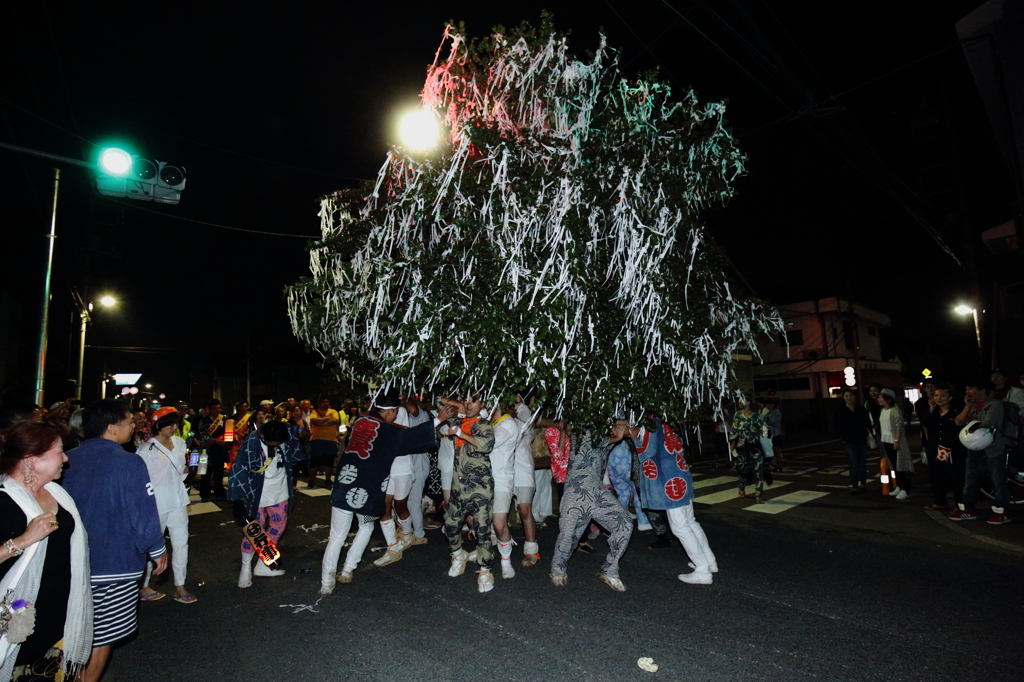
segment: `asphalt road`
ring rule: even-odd
[[[775,476],[782,485],[765,493],[770,503],[761,505],[735,498],[728,470],[696,466],[697,512],[721,567],[712,586],[689,586],[676,580],[688,561],[678,543],[663,551],[646,550],[651,534],[636,532],[620,567],[628,592],[616,593],[596,579],[607,544],[599,537],[595,555],[574,554],[567,587],[554,588],[546,575],[558,519],[540,531],[542,563],[530,569],[517,568],[522,546],[515,548],[517,575],[486,594],[477,594],[472,564],[461,578],[446,577],[450,557],[439,530],[429,532],[429,544],[408,549],[402,561],[381,569],[371,563],[380,554],[369,551],[352,584],[337,586],[333,595],[318,599],[319,567],[328,529],[301,530],[329,522],[329,498],[298,495],[281,547],[287,576],[255,579],[251,589],[237,588],[240,531],[226,510],[191,517],[189,585],[201,601],[189,606],[166,600],[140,604],[140,636],[116,649],[107,680],[525,680],[867,680],[982,681],[1024,680],[1020,651],[1024,627],[1024,513],[1010,525],[955,524],[922,508],[931,502],[924,473],[919,470],[912,498],[902,503],[881,495],[875,482],[869,496],[850,496],[836,442],[789,450],[788,470]],[[651,657],[660,670],[646,673],[636,665],[640,657]],[[378,529],[370,547],[384,544]],[[156,588],[171,592],[170,579]]]

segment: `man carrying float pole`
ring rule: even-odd
[[[368,413],[360,416],[353,425],[347,446],[340,460],[332,495],[331,529],[322,564],[320,595],[332,594],[335,583],[349,583],[372,535],[374,523],[384,511],[385,492],[393,461],[399,456],[429,450],[437,443],[437,426],[455,414],[454,408],[446,407],[432,420],[409,429],[394,423],[400,406],[398,394],[391,393],[377,397]],[[353,520],[357,515],[359,526],[341,572],[337,572],[339,558]],[[393,523],[385,529],[389,553],[401,554]]]

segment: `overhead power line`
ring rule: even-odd
[[[159,215],[166,218],[241,232],[271,236],[299,238],[309,240],[320,239],[320,236],[315,236],[286,233],[280,233],[243,228],[193,219],[143,207],[128,201],[119,201],[112,199],[108,199],[111,203],[136,210]]]

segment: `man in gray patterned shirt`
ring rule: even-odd
[[[603,478],[610,450],[626,435],[628,424],[627,420],[616,420],[610,434],[594,445],[589,430],[573,440],[564,490],[560,503],[559,534],[555,546],[550,575],[554,586],[567,585],[567,562],[591,519],[611,533],[608,539],[609,552],[598,578],[614,590],[622,592],[627,588],[619,577],[618,563],[628,546],[633,530],[633,523],[613,492],[604,486]]]

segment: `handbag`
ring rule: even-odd
[[[876,440],[872,432],[869,429],[867,432],[867,444],[869,449],[872,450],[877,449],[878,445]]]

